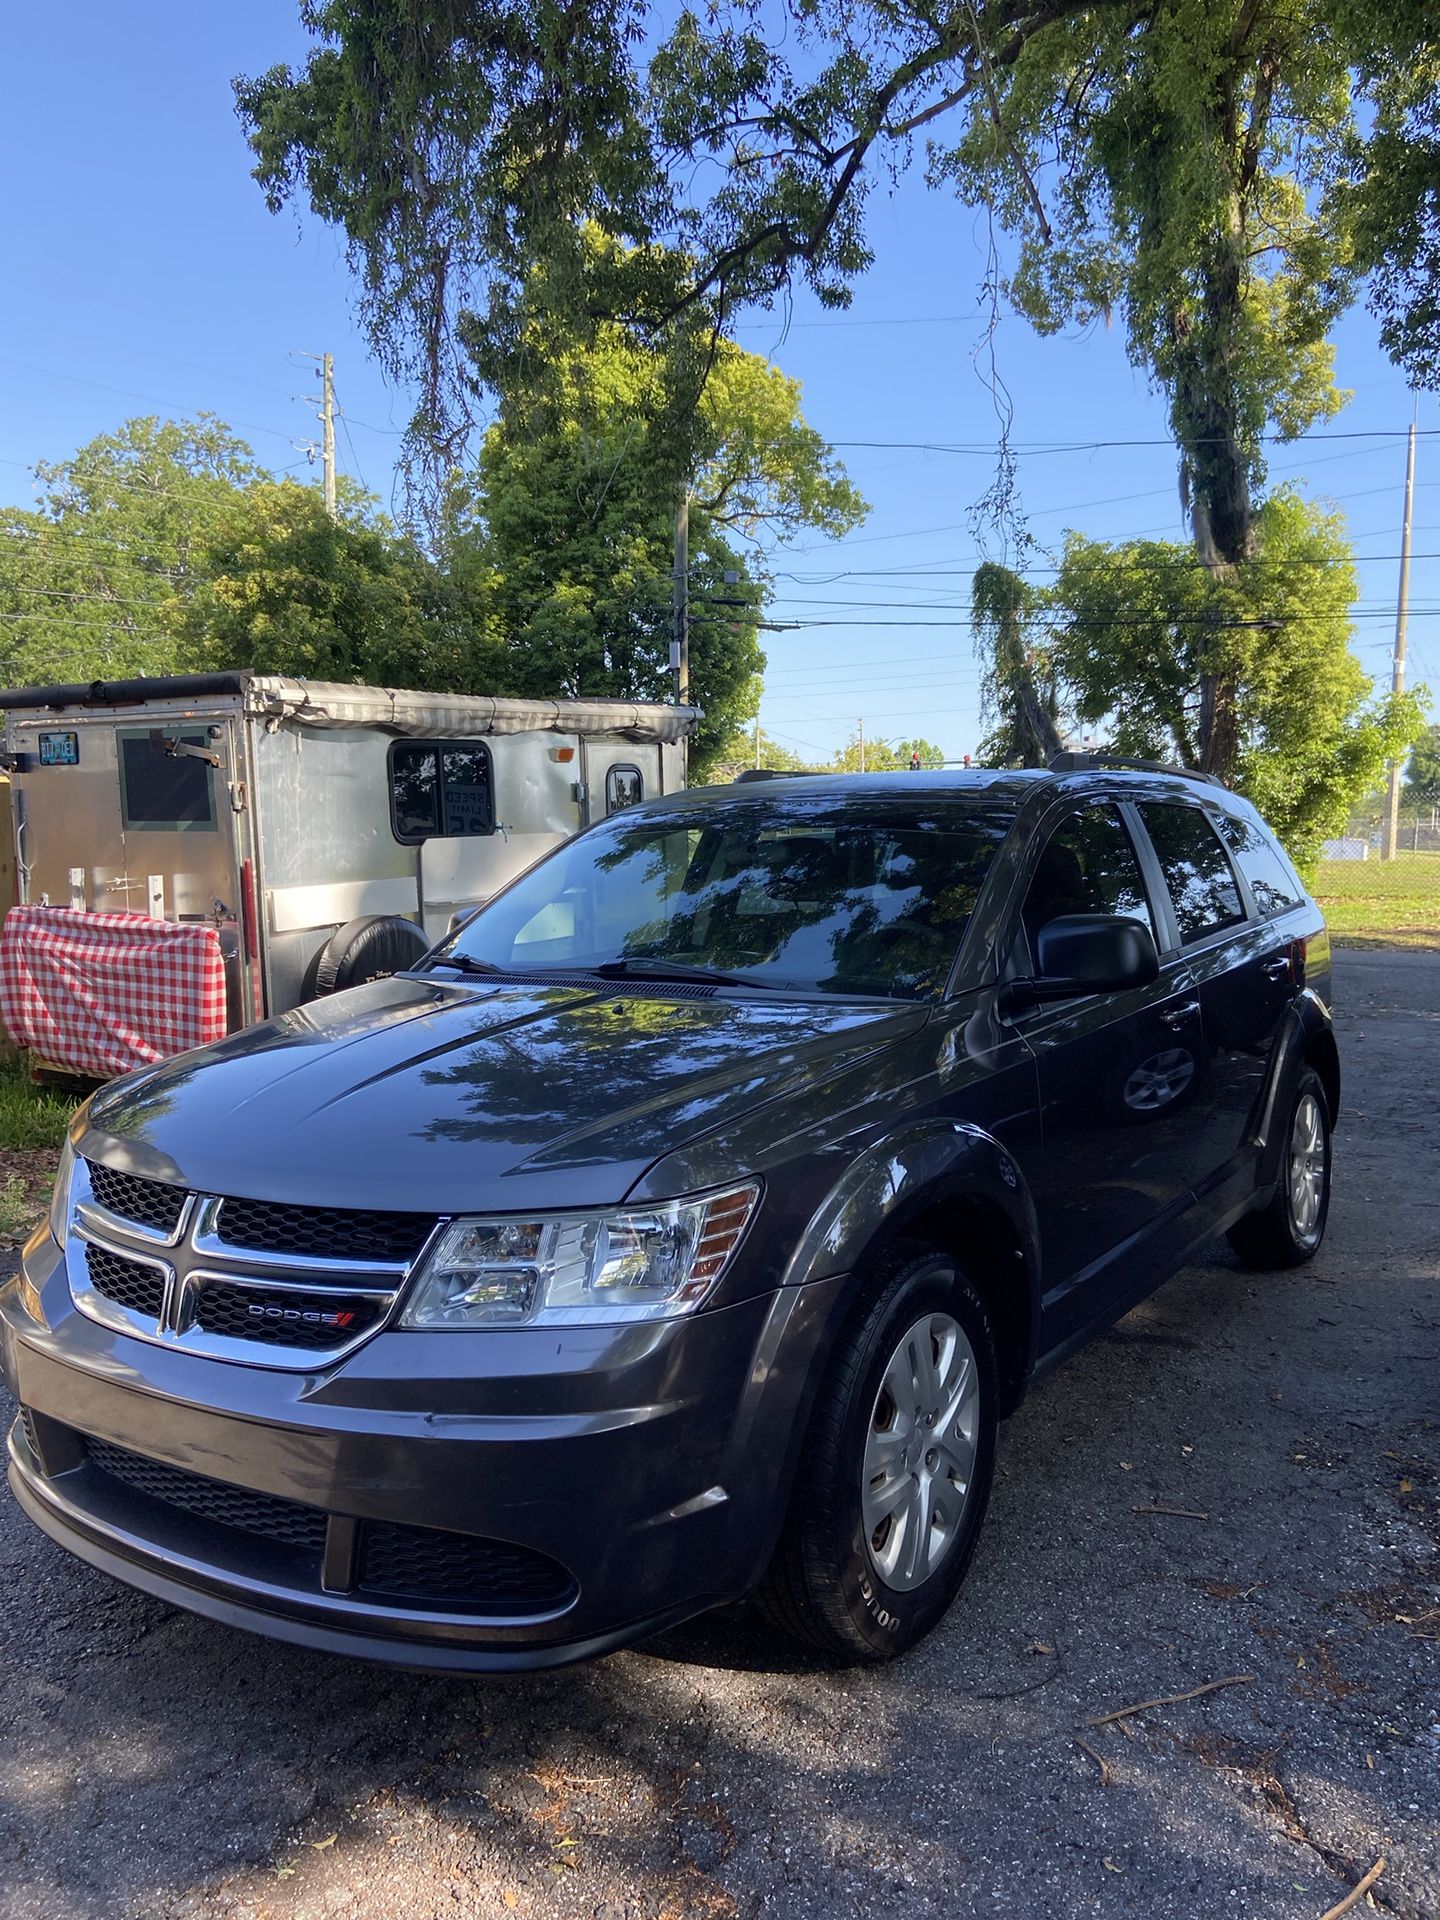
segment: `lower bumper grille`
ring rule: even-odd
[[[172,1512],[289,1552],[287,1580],[318,1596],[328,1530],[334,1517],[356,1545],[351,1585],[341,1574],[346,1555],[327,1563],[326,1587],[387,1608],[519,1617],[561,1610],[579,1591],[569,1571],[550,1557],[525,1546],[454,1532],[373,1520],[354,1525],[319,1508],[190,1472],[97,1438],[74,1435],[88,1469],[106,1481]],[[183,1530],[151,1518],[161,1542],[192,1550]],[[127,1508],[122,1519],[127,1529],[149,1538],[144,1509]]]
[[[323,1510],[206,1477],[133,1453],[114,1444],[91,1438],[86,1447],[88,1464],[133,1491],[211,1523],[255,1535],[284,1546],[312,1551],[318,1556],[323,1550],[328,1517]]]
[[[451,1532],[371,1521],[364,1528],[359,1586],[366,1594],[431,1605],[438,1604],[487,1611],[533,1611],[560,1605],[575,1593],[574,1582],[564,1567],[533,1549]]]

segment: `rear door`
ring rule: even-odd
[[[1015,1025],[1036,1055],[1040,1090],[1044,1153],[1032,1186],[1041,1228],[1044,1287],[1042,1345],[1051,1347],[1148,1288],[1166,1269],[1186,1233],[1191,1191],[1203,1168],[1191,1114],[1201,1081],[1202,1027],[1199,997],[1180,957],[1172,952],[1156,982],[1144,988],[1046,1003],[1015,1015]],[[1035,938],[1047,921],[1065,914],[1093,912],[1130,915],[1147,925],[1163,950],[1167,932],[1128,821],[1116,803],[1070,804],[1051,817],[1029,877],[1013,934],[1008,969],[1015,978],[1032,974]]]
[[[1136,810],[1163,877],[1172,951],[1192,979],[1201,1004],[1205,1046],[1203,1085],[1193,1119],[1204,1164],[1196,1185],[1202,1213],[1219,1213],[1250,1188],[1255,1174],[1255,1123],[1276,1033],[1296,989],[1282,916],[1261,917],[1250,888],[1241,881],[1227,845],[1226,819],[1220,808],[1178,793],[1173,798],[1142,800]]]

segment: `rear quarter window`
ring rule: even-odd
[[[1284,853],[1258,822],[1227,814],[1221,818],[1221,831],[1234,859],[1250,888],[1262,917],[1271,917],[1288,911],[1302,903],[1305,894],[1300,882]]]

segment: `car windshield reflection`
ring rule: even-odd
[[[435,957],[465,973],[599,972],[601,978],[647,978],[830,994],[922,999],[942,993],[982,883],[1014,814],[997,805],[936,801],[766,797],[625,812],[567,844],[467,922]]]

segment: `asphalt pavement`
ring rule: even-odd
[[[0,1493],[0,1915],[6,1920],[451,1920],[755,1920],[883,1913],[887,1920],[1056,1920],[1095,1915],[1165,1920],[1318,1920],[1383,1856],[1374,1906],[1416,1920],[1440,1915],[1440,954],[1342,953],[1335,982],[1346,1085],[1329,1240],[1312,1267],[1280,1278],[1243,1273],[1219,1247],[1039,1387],[1002,1433],[998,1485],[962,1599],[927,1644],[889,1670],[816,1671],[745,1619],[707,1621],[587,1668],[504,1681],[415,1677],[284,1647],[195,1619],[114,1584],[49,1544]],[[1236,1683],[1094,1726],[1095,1716],[1234,1678]]]

